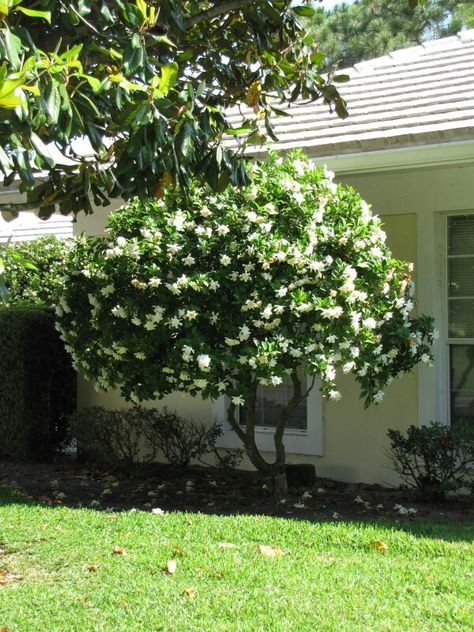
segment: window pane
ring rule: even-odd
[[[463,257],[448,260],[448,286],[449,296],[455,297],[458,296],[470,296],[474,297],[474,257]]]
[[[450,348],[450,369],[451,421],[454,422],[461,419],[470,420],[474,421],[474,345],[452,345]]]
[[[465,216],[458,216],[448,217],[448,255],[457,255],[474,254],[474,215],[467,215]]]
[[[449,317],[448,336],[451,338],[474,338],[474,299],[452,299],[449,300]]]
[[[275,427],[280,414],[284,407],[288,402],[292,395],[292,386],[288,383],[277,387],[268,387],[260,386],[257,391],[256,418],[256,426]],[[288,421],[286,427],[290,429],[296,429],[307,430],[307,399],[305,398],[297,407],[293,412]],[[241,407],[239,411],[239,417],[241,425],[245,425],[245,410]]]

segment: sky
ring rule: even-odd
[[[331,9],[333,7],[337,4],[341,4],[343,0],[322,0],[324,1],[320,3],[323,7],[327,9]],[[346,4],[350,4],[353,0],[345,0]]]

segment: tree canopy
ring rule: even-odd
[[[325,53],[328,66],[338,63],[340,67],[347,67],[359,62],[380,56],[397,49],[418,45],[427,40],[453,35],[465,27],[474,24],[474,8],[472,0],[461,2],[457,0],[430,0],[424,3],[404,2],[397,0],[357,0],[351,4],[342,2],[329,11],[318,7],[314,16],[308,19],[311,33],[321,50]]]
[[[228,420],[242,441],[254,465],[271,476],[284,470],[283,432],[290,413],[308,394],[297,369],[303,367],[308,375],[320,377],[322,394],[337,400],[336,372],[353,373],[367,405],[382,400],[385,385],[420,362],[431,362],[432,319],[425,317],[412,318],[412,285],[407,266],[393,258],[386,244],[380,221],[352,188],[334,184],[332,173],[313,167],[300,156],[290,155],[283,160],[271,155],[267,163],[252,165],[252,185],[245,188],[229,187],[218,195],[195,181],[186,195],[181,189],[170,189],[162,200],[134,201],[110,215],[107,238],[80,238],[65,265],[64,289],[59,295],[56,308],[58,327],[79,370],[105,390],[115,388],[132,402],[158,398],[175,391],[215,398],[225,394],[229,399]],[[257,387],[277,385],[290,378],[293,384],[293,396],[283,409],[275,431],[276,463],[267,464],[257,450],[253,433]],[[245,412],[246,432],[238,424],[235,412],[239,408]]]
[[[242,152],[245,144],[273,136],[271,115],[278,111],[278,102],[321,98],[341,116],[346,114],[345,105],[334,84],[339,77],[320,74],[324,56],[317,52],[310,37],[305,35],[301,20],[315,12],[308,1],[296,4],[290,0],[71,0],[0,0],[0,165],[6,186],[19,176],[21,192],[27,192],[29,205],[39,207],[43,218],[58,210],[64,214],[91,211],[91,199],[97,205],[106,205],[110,197],[156,196],[173,182],[187,187],[191,176],[203,177],[214,189],[222,189],[230,182],[240,186],[248,180]],[[230,107],[248,105],[241,124],[234,129],[225,116]],[[228,134],[241,138],[239,151],[232,151],[221,142]],[[42,171],[42,182],[36,181],[36,171]]]

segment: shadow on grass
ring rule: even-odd
[[[169,503],[165,510],[168,513],[182,512],[190,514],[197,514],[215,516],[226,518],[240,516],[264,516],[280,520],[303,521],[312,524],[324,523],[336,525],[341,524],[353,526],[357,528],[374,527],[381,530],[400,531],[419,538],[439,539],[448,542],[464,542],[470,544],[474,543],[474,522],[470,521],[462,522],[421,518],[399,519],[366,516],[362,519],[353,516],[346,519],[341,518],[335,519],[318,515],[311,516],[293,513],[289,514],[257,511],[250,508],[245,512],[222,511],[218,508],[205,507],[205,511],[180,507],[173,507]],[[140,504],[119,508],[113,511],[109,508],[101,507],[80,506],[76,503],[46,504],[33,499],[20,490],[5,486],[0,484],[0,525],[1,523],[1,508],[10,505],[19,505],[45,508],[51,511],[75,510],[117,514],[122,512],[139,511],[150,514],[150,509],[143,508]]]

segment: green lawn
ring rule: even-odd
[[[194,631],[318,631],[429,631],[474,630],[474,525],[461,524],[449,525],[418,521],[402,525],[390,524],[321,523],[257,516],[212,516],[201,514],[171,513],[159,515],[137,511],[112,514],[86,509],[53,508],[25,503],[16,495],[4,489],[0,498],[0,629],[27,631]],[[257,544],[278,546],[287,554],[271,558],[257,551]],[[369,546],[376,539],[389,546],[385,553]],[[164,569],[172,558],[177,562],[176,572],[168,575]],[[234,543],[235,548],[219,548],[219,543]],[[114,547],[123,547],[125,554],[114,553]]]

